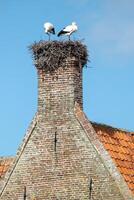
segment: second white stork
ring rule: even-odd
[[[78,27],[76,23],[74,22],[72,22],[72,24],[67,26],[61,30],[58,34],[58,37],[62,35],[67,35],[69,38],[70,41],[70,35],[78,30]]]
[[[49,42],[50,40],[50,36],[51,34],[55,34],[55,32],[54,25],[52,23],[48,22],[44,23],[44,25],[45,33],[48,34],[49,38]]]

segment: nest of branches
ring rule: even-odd
[[[66,59],[71,57],[75,57],[82,66],[86,66],[88,59],[87,47],[80,41],[39,41],[38,43],[36,42],[30,46],[30,50],[32,51],[34,63],[37,68],[39,69],[43,69],[47,71],[52,71],[54,70],[63,64]]]

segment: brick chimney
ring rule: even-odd
[[[51,118],[60,119],[58,118],[68,117],[68,115],[73,114],[75,102],[79,103],[80,106],[83,107],[82,90],[82,67],[77,58],[73,57],[67,59],[63,61],[63,68],[62,66],[57,68],[57,69],[52,72],[48,71],[44,71],[43,69],[37,68],[38,72],[38,111],[41,116],[42,114]]]
[[[38,44],[34,44],[32,48],[34,53],[35,61],[35,65],[37,69],[38,75],[38,112],[40,117],[44,117],[50,120],[55,119],[53,120],[64,119],[70,117],[74,112],[74,106],[77,101],[82,110],[83,107],[82,82],[82,70],[83,66],[86,62],[87,57],[86,48],[85,46],[78,42],[68,42],[49,42]],[[53,53],[52,51],[48,56],[47,52],[42,53],[41,49],[45,49],[45,45],[48,45],[53,48]],[[51,66],[46,62],[42,62],[45,60],[51,59]],[[78,52],[77,52],[80,48],[81,52],[81,58]],[[52,61],[53,54],[57,56]],[[62,59],[62,52],[66,53]],[[56,49],[52,46],[56,44]],[[46,55],[49,58],[45,58]],[[68,54],[71,53],[70,57]],[[83,62],[84,58],[86,60]],[[37,48],[35,52],[35,48]],[[57,49],[59,50],[57,53]],[[65,47],[65,52],[64,51]]]

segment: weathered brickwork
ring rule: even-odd
[[[38,112],[31,126],[24,139],[24,142],[19,150],[13,165],[6,175],[5,182],[1,191],[0,200],[24,200],[24,189],[26,186],[26,200],[75,200],[90,200],[88,199],[96,200],[100,199],[105,200],[132,200],[132,197],[126,198],[120,190],[119,186],[105,164],[92,141],[88,136],[86,131],[83,125],[80,121],[76,111],[76,104],[80,104],[79,109],[82,110],[82,67],[75,58],[70,58],[65,61],[65,65],[52,72],[45,72],[41,69],[38,69],[38,76],[39,84],[38,92]],[[88,134],[95,132],[94,131],[91,125],[88,130]]]
[[[110,126],[102,124],[94,123],[92,123],[94,129],[99,138],[100,142],[103,143],[104,147],[108,152],[116,165],[121,174],[128,186],[130,191],[134,194],[134,132],[129,132],[126,130],[114,128]]]

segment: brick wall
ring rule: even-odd
[[[38,68],[38,76],[39,90],[38,101],[38,113],[45,116],[50,115],[55,117],[53,118],[62,117],[69,113],[73,113],[74,107],[75,102],[78,102],[82,109],[83,104],[82,99],[82,69],[81,65],[78,69],[79,64],[77,60],[78,59],[72,58],[73,59],[68,58],[64,63],[64,66],[58,68],[57,71],[47,72],[43,71],[43,69]]]
[[[33,200],[31,199],[42,200],[90,200],[88,199],[96,200],[100,199],[105,200],[121,200],[125,199],[122,195],[118,187],[92,143],[88,138],[86,133],[76,117],[74,112],[75,102],[77,102],[82,109],[82,69],[76,58],[70,58],[64,63],[63,67],[59,67],[56,71],[50,73],[38,69],[39,88],[38,103],[38,112],[36,120],[33,127],[28,132],[25,137],[22,146],[19,150],[14,164],[6,176],[6,180],[0,198],[2,200],[23,200],[24,191],[24,187],[26,187],[27,200]],[[91,186],[91,179],[93,183]]]

